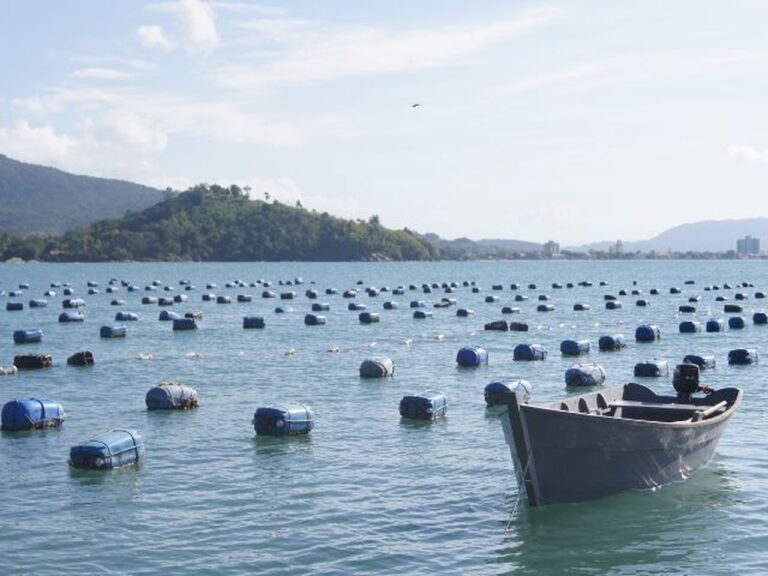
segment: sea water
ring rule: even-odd
[[[766,364],[728,367],[727,354],[731,348],[752,347],[768,353],[768,326],[752,326],[751,315],[766,305],[753,294],[768,289],[768,267],[760,261],[588,262],[128,264],[0,265],[0,290],[13,291],[24,281],[24,312],[5,312],[7,295],[0,297],[0,365],[9,367],[15,354],[50,353],[55,367],[0,378],[0,402],[23,396],[43,396],[63,404],[69,418],[60,430],[0,435],[0,573],[5,574],[617,574],[768,574],[768,458]],[[652,491],[626,493],[587,503],[530,508],[519,496],[498,413],[485,408],[482,389],[495,378],[520,377],[532,382],[535,402],[565,396],[564,371],[576,361],[595,361],[606,367],[608,386],[631,382],[634,363],[658,357],[674,366],[687,353],[715,355],[718,367],[701,375],[703,385],[743,387],[745,401],[726,429],[712,462],[685,482]],[[138,466],[102,474],[73,470],[66,464],[70,447],[114,427],[139,429],[147,443],[146,459]],[[257,438],[251,422],[256,407],[301,402],[314,408],[317,426],[309,437]],[[199,390],[200,408],[181,412],[146,411],[144,394],[162,380],[176,380]],[[715,296],[728,296],[730,304],[741,291],[748,328],[715,334],[678,334],[679,321],[727,316]],[[446,417],[429,424],[402,421],[397,410],[400,397],[428,389],[444,392],[450,405]],[[69,282],[86,302],[84,323],[60,325],[62,287],[46,308],[28,309],[28,299],[41,297],[53,281]],[[169,308],[179,313],[197,309],[205,314],[197,331],[173,332],[170,322],[158,322],[160,306],[139,304],[143,295],[170,296],[186,293],[188,301]],[[390,355],[397,365],[393,379],[359,379],[359,363],[373,355]],[[482,325],[502,318],[502,306],[519,306],[522,312],[505,318],[530,323],[528,333],[485,332]],[[119,309],[139,313],[124,339],[100,340],[99,327],[113,323]],[[458,369],[455,352],[468,344],[487,348],[491,362],[477,369]],[[351,287],[361,290],[356,300],[382,316],[378,324],[362,325],[340,294]],[[325,326],[304,326],[312,302],[303,293],[311,287],[331,306]],[[271,281],[274,292],[296,290],[296,300],[261,299],[262,287],[225,288],[234,279]],[[513,362],[512,349],[519,343],[542,343],[550,352],[545,362]],[[592,342],[592,353],[577,360],[559,355],[561,340],[586,338]],[[626,335],[629,346],[620,352],[597,352],[598,336],[619,333]],[[41,344],[14,345],[13,330],[42,327],[45,335]],[[634,329],[645,322],[660,326],[660,342],[635,344]],[[67,367],[65,358],[81,349],[93,351],[97,363],[91,368]],[[362,288],[406,285],[406,295],[369,297]],[[622,309],[605,310],[603,295],[642,289],[642,295],[620,297]],[[111,278],[134,282],[141,291],[106,293]],[[423,294],[421,284],[458,282],[455,292]],[[410,300],[425,300],[434,317],[414,320]],[[243,330],[242,317],[264,315],[265,330]],[[672,392],[671,376],[642,382],[661,392]],[[702,296],[694,315],[677,313],[693,294]],[[205,292],[231,296],[231,305],[201,301]],[[536,312],[539,293],[550,295],[553,312]],[[431,309],[443,296],[456,298],[457,306]],[[143,291],[154,279],[175,291]],[[99,281],[99,294],[87,295],[87,280]],[[457,318],[456,307],[473,308],[475,316]],[[589,302],[590,311],[573,312],[574,302]],[[238,293],[254,295],[252,303],[236,303]],[[385,299],[399,302],[398,310],[383,310]],[[196,290],[185,291],[179,280],[190,280]],[[303,285],[278,285],[301,276]],[[639,297],[651,302],[648,308],[634,306]],[[565,288],[585,279],[594,286]],[[490,293],[500,296],[497,303],[483,302]],[[530,296],[528,301],[514,302],[517,292]],[[339,289],[338,295],[324,295],[327,286]],[[475,294],[464,280],[482,288]],[[119,297],[126,306],[110,306]],[[292,308],[276,315],[276,306]]]

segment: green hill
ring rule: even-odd
[[[122,216],[129,210],[141,210],[163,199],[163,191],[124,181],[74,175],[53,168],[24,163],[0,155],[0,232],[25,235],[30,234],[60,234],[77,227],[89,224],[102,219]]]
[[[120,219],[104,220],[54,238],[34,237],[23,239],[0,236],[0,257],[6,259],[16,256],[26,259],[72,261],[159,260],[212,261],[285,261],[423,260],[437,257],[437,250],[409,230],[393,231],[381,226],[376,215],[367,220],[347,220],[279,203],[251,200],[236,186],[229,187],[199,185],[183,193],[169,197],[157,204],[140,212],[131,213]]]

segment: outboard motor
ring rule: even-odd
[[[698,365],[691,363],[686,363],[676,366],[673,376],[673,385],[677,393],[677,401],[689,401],[692,394],[702,390],[699,384],[699,377],[700,371]]]

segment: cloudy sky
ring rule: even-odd
[[[127,179],[164,188],[183,189],[197,182],[250,185],[257,198],[267,192],[283,201],[358,219],[377,213],[386,226],[436,232],[445,237],[555,239],[566,245],[606,239],[647,239],[676,224],[698,220],[768,216],[768,4],[765,0],[620,2],[576,0],[559,2],[432,0],[316,0],[269,2],[179,0],[142,3],[138,0],[21,0],[4,3],[0,20],[0,152],[15,159],[55,166],[71,172]]]

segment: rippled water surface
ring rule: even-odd
[[[481,263],[0,265],[0,288],[9,292],[25,281],[24,312],[6,312],[7,295],[0,297],[0,365],[9,366],[17,353],[46,352],[54,357],[54,368],[0,378],[1,402],[20,396],[43,396],[62,403],[69,418],[59,431],[3,434],[0,438],[0,559],[3,574],[416,574],[768,574],[768,452],[765,364],[728,367],[727,354],[731,348],[752,347],[768,351],[768,326],[753,326],[752,314],[766,305],[755,293],[768,290],[768,270],[764,262],[730,262],[485,262]],[[520,501],[498,414],[486,410],[482,390],[492,379],[513,376],[530,380],[536,402],[565,395],[563,373],[574,361],[560,356],[559,343],[564,339],[591,339],[593,350],[586,359],[604,365],[610,386],[630,382],[635,362],[662,357],[674,365],[687,353],[714,354],[719,367],[702,375],[711,387],[736,386],[745,389],[745,402],[725,432],[713,461],[687,481],[652,492],[627,493],[589,503],[532,509]],[[66,464],[70,447],[114,426],[137,428],[146,439],[147,455],[141,466],[105,473],[74,471]],[[282,439],[255,437],[251,421],[256,408],[290,401],[311,404],[318,422],[311,436]],[[170,378],[199,389],[201,408],[179,413],[146,412],[143,397],[149,388]],[[399,398],[427,389],[444,391],[450,404],[446,418],[430,424],[414,424],[399,419]],[[139,303],[144,295],[169,296],[183,292],[189,299],[171,310],[202,310],[205,316],[196,332],[173,332],[169,323],[158,321],[159,307]],[[681,320],[726,317],[718,295],[732,303],[741,291],[747,328],[720,333],[678,334]],[[60,324],[61,287],[46,308],[28,309],[29,298],[41,297],[53,281],[69,282],[87,303],[83,324]],[[358,294],[357,300],[382,315],[380,324],[361,325],[340,294],[347,288],[407,286],[404,296]],[[384,353],[397,363],[394,379],[361,381],[357,369],[364,358]],[[474,370],[456,369],[455,352],[469,343],[488,348],[490,365]],[[484,332],[484,323],[502,318],[502,305],[522,308],[512,319],[530,323],[529,333]],[[100,340],[99,327],[113,322],[118,309],[138,312],[124,340]],[[313,287],[330,306],[325,326],[307,327],[302,322],[312,303],[303,293]],[[262,287],[225,288],[234,280],[271,280],[274,291],[296,290],[294,301],[261,298]],[[550,352],[545,362],[513,363],[512,350],[518,343],[542,343]],[[624,332],[630,345],[618,353],[597,352],[598,336]],[[663,339],[653,344],[635,344],[634,329],[643,322],[659,325]],[[13,345],[12,330],[38,327],[46,332],[42,344]],[[66,357],[79,350],[93,350],[97,365],[85,369],[66,366]],[[605,310],[603,295],[642,289],[642,295],[621,296],[621,310]],[[446,295],[476,315],[459,319],[454,308],[430,308]],[[453,294],[421,292],[421,284],[455,282],[459,285]],[[111,278],[132,281],[141,291],[105,293]],[[413,320],[410,300],[425,300],[434,318]],[[242,330],[244,315],[264,315],[266,330]],[[677,313],[693,294],[702,296],[695,315]],[[229,305],[201,301],[206,291],[233,297]],[[554,312],[536,312],[539,294],[549,294]],[[645,382],[660,391],[671,391],[671,377]],[[174,288],[173,293],[143,291],[154,280]],[[99,281],[99,294],[87,295],[87,280]],[[591,303],[591,311],[573,312],[574,302]],[[565,284],[591,280],[593,287],[565,288]],[[253,294],[252,303],[236,303],[236,294]],[[188,278],[197,289],[186,292],[178,281]],[[296,287],[277,284],[298,277],[305,283]],[[385,300],[398,301],[398,310],[382,310]],[[475,294],[463,282],[474,282],[483,289]],[[325,296],[326,287],[338,287],[339,295]],[[499,295],[499,303],[485,303],[488,294]],[[109,305],[115,297],[127,300],[124,306]],[[638,298],[648,299],[650,307],[636,307]],[[528,301],[514,302],[515,294],[527,294]],[[276,315],[276,305],[293,309]]]

